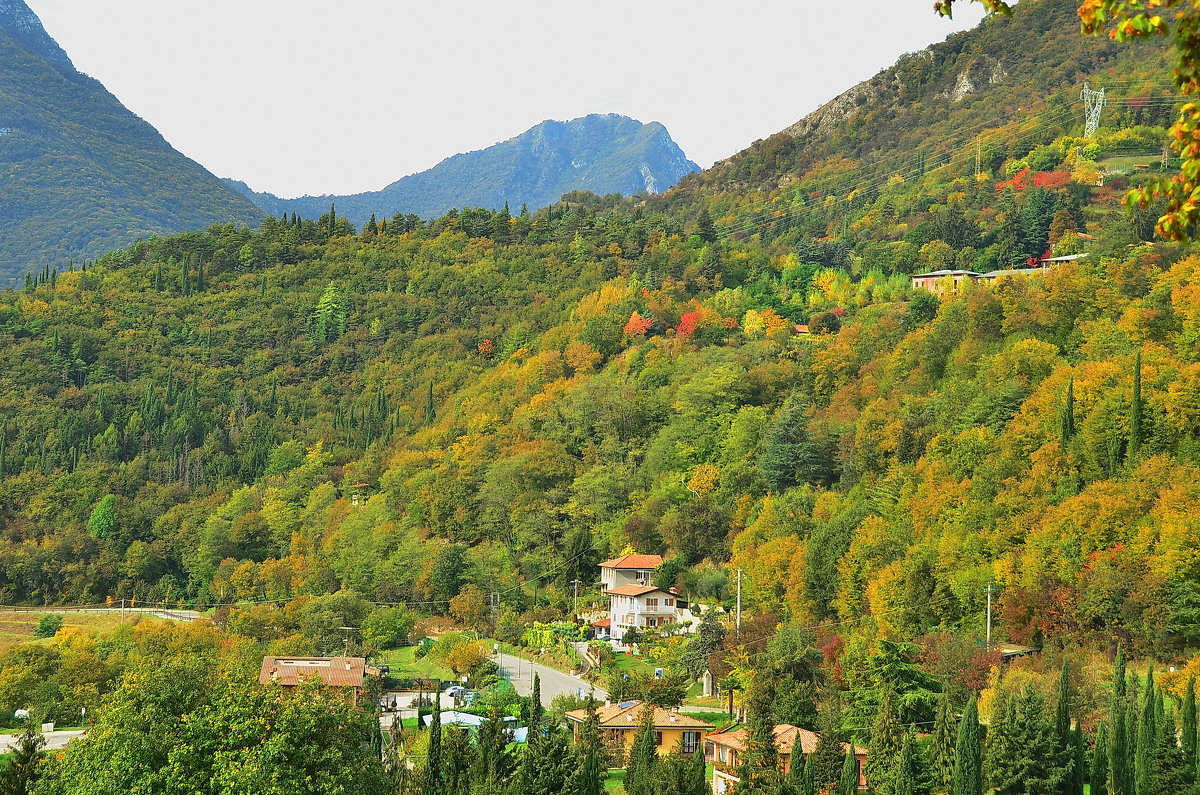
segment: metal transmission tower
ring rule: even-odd
[[[1085,84],[1080,94],[1085,106],[1085,139],[1094,136],[1099,127],[1101,112],[1106,102],[1105,95],[1105,89],[1093,90]]]

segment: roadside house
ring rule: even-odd
[[[662,556],[633,554],[605,561],[600,564],[601,581],[611,601],[607,625],[593,624],[614,640],[620,641],[628,630],[635,629],[639,632],[656,629],[671,624],[693,620],[686,603],[675,590],[655,587],[650,583],[654,570],[663,563]]]
[[[311,658],[305,657],[278,657],[268,656],[263,659],[259,680],[261,684],[274,683],[286,688],[295,688],[312,679],[319,680],[325,687],[342,689],[347,703],[358,707],[369,683],[368,677],[379,677],[380,669],[367,665],[365,658],[355,657]]]
[[[642,711],[646,708],[652,709],[658,755],[663,756],[670,755],[680,748],[685,755],[704,752],[704,737],[714,728],[712,724],[636,700],[612,704],[608,702],[597,709],[602,739],[608,748],[617,749],[627,755],[642,720]],[[565,712],[565,717],[571,726],[574,740],[578,740],[581,727],[587,716],[586,708]]]
[[[744,726],[735,726],[707,736],[705,746],[706,761],[713,765],[712,792],[717,795],[730,792],[740,780],[737,772],[748,742],[748,728]],[[784,775],[789,771],[793,760],[803,765],[803,759],[815,751],[819,737],[816,733],[788,724],[779,724],[774,727],[775,743],[778,753],[780,768]],[[867,790],[864,768],[867,750],[856,746],[854,752],[858,767],[858,791]],[[844,742],[842,748],[843,755],[849,746]],[[794,756],[798,745],[800,757]]]

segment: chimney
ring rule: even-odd
[[[606,698],[604,701],[604,705],[606,708],[611,707],[611,703],[612,703],[610,698]]]

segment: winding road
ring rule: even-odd
[[[584,697],[593,691],[597,699],[604,699],[607,695],[607,691],[580,678],[571,676],[558,670],[511,655],[499,652],[496,659],[500,669],[500,675],[511,682],[519,695],[526,696],[531,693],[534,672],[539,675],[542,706],[548,707],[555,696],[565,694]]]

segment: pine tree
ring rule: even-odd
[[[654,789],[658,771],[658,762],[654,721],[654,708],[648,704],[643,704],[641,711],[641,720],[629,752],[629,759],[627,764],[624,785],[627,795],[654,795]]]
[[[983,763],[982,730],[978,717],[977,699],[973,694],[967,704],[959,724],[955,752],[953,777],[949,791],[951,795],[981,795],[983,788]]]
[[[870,786],[874,791],[888,795],[892,792],[892,786],[905,734],[901,727],[895,692],[890,685],[883,685],[880,702],[871,733],[865,773]]]
[[[42,777],[43,751],[46,741],[33,720],[29,718],[22,732],[18,735],[15,743],[9,750],[10,756],[6,763],[0,765],[0,792],[4,795],[27,795],[33,791],[33,785]]]
[[[948,788],[953,777],[955,764],[955,754],[956,730],[953,706],[948,692],[944,691],[939,698],[931,742],[931,766],[932,780],[937,787],[943,789]]]
[[[1068,446],[1075,434],[1074,402],[1073,387],[1073,377],[1068,381],[1061,420],[1061,442],[1064,449]]]
[[[992,782],[1001,792],[1013,795],[1041,795],[1060,791],[1068,774],[1070,761],[1061,753],[1054,724],[1048,719],[1045,700],[1028,684],[1020,695],[1009,702],[998,739],[998,752],[992,758]]]
[[[1195,768],[1197,763],[1197,719],[1196,704],[1195,681],[1194,677],[1189,677],[1187,684],[1181,712],[1181,741],[1183,750],[1188,763],[1191,767]]]
[[[1109,771],[1108,756],[1108,733],[1106,724],[1101,724],[1098,729],[1089,773],[1090,791],[1091,795],[1108,795],[1108,775]]]
[[[739,770],[739,791],[750,792],[765,792],[777,776],[777,750],[774,739],[774,725],[771,717],[775,696],[774,679],[764,675],[755,677],[748,703],[749,721],[745,752]]]
[[[1130,461],[1137,458],[1141,448],[1143,432],[1143,413],[1141,379],[1142,361],[1140,349],[1135,356],[1133,383],[1133,392],[1129,432],[1130,436],[1127,454]]]

